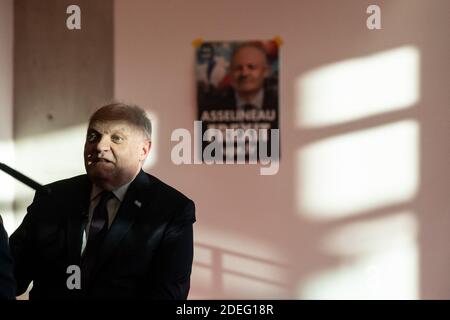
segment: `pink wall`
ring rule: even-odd
[[[449,161],[448,55],[448,22],[444,14],[450,10],[449,1],[398,0],[394,1],[221,1],[172,1],[117,0],[115,6],[115,98],[140,104],[150,112],[156,123],[153,158],[147,167],[149,171],[185,193],[197,203],[197,221],[195,225],[196,253],[190,298],[450,298],[450,251],[445,248],[450,239]],[[192,129],[196,114],[194,76],[194,39],[223,40],[268,39],[280,34],[284,42],[281,48],[280,114],[282,158],[278,175],[261,177],[258,166],[188,165],[176,166],[171,161],[171,132],[177,128]],[[308,106],[318,101],[305,101],[310,75],[320,71],[331,72],[331,85],[322,79],[324,99],[338,84],[343,86],[335,95],[348,102],[358,90],[369,90],[365,101],[356,101],[357,111],[372,108],[372,113],[362,117],[320,126],[304,126],[301,119],[307,117]],[[411,83],[409,103],[392,110],[371,105],[370,88],[346,88],[339,75],[363,70],[363,79],[370,80],[379,60],[383,62],[383,54],[407,47],[414,58],[405,75],[414,67],[416,79],[405,79],[384,88],[382,83],[397,75],[395,71],[382,73],[373,88],[375,96],[391,101],[392,93],[382,91],[394,88],[393,94],[400,96],[403,83]],[[365,26],[367,5],[377,3],[382,9],[382,30],[370,31]],[[343,111],[348,105],[329,100],[326,114]],[[365,139],[374,137],[367,151],[379,150],[365,159]],[[341,167],[347,179],[336,183]],[[342,143],[336,137],[351,137]],[[330,142],[320,150],[321,142]],[[361,161],[349,156],[353,152]],[[359,168],[348,167],[354,162]]]

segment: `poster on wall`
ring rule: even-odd
[[[279,40],[238,41],[202,41],[196,45],[196,74],[198,119],[201,123],[202,145],[202,156],[211,155],[216,159],[231,160],[259,161],[262,149],[270,156],[271,150],[271,130],[279,128]]]

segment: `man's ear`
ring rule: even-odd
[[[143,161],[147,158],[148,155],[151,148],[151,141],[149,140],[145,140],[143,143],[141,150],[140,156],[140,160]]]

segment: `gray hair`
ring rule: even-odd
[[[89,120],[89,125],[97,121],[103,121],[124,120],[137,127],[142,129],[145,137],[149,140],[151,140],[152,127],[151,121],[147,116],[146,112],[140,107],[136,105],[128,104],[119,102],[115,102],[101,107],[93,113]]]

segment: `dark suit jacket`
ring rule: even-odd
[[[154,177],[141,171],[131,184],[99,251],[98,258],[89,283],[84,288],[68,290],[66,283],[68,278],[67,267],[71,265],[79,265],[83,230],[86,222],[92,185],[87,176],[83,175],[53,183],[47,186],[52,192],[48,195],[37,192],[22,223],[10,238],[11,251],[15,260],[15,273],[19,294],[23,293],[32,280],[33,288],[30,293],[30,299],[90,299],[95,298],[118,299],[186,299],[190,288],[190,277],[193,258],[193,224],[195,220],[195,212],[194,203],[182,194]]]
[[[11,300],[15,299],[15,283],[13,275],[13,261],[11,257],[9,248],[8,243],[8,236],[3,226],[2,220],[0,216],[0,300],[10,299]]]

